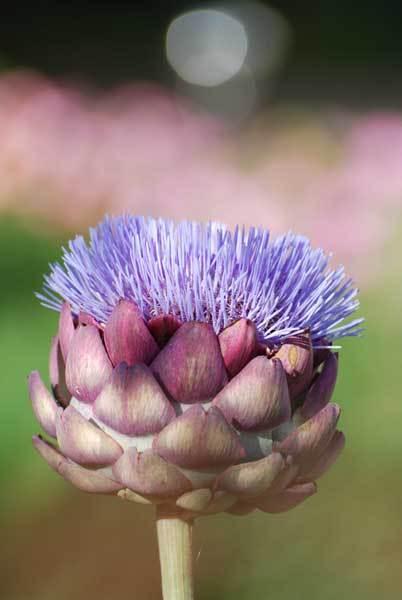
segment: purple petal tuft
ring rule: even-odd
[[[66,302],[64,302],[61,309],[60,314],[58,335],[59,337],[60,345],[64,361],[66,361],[68,352],[73,338],[75,329],[70,305]]]
[[[250,320],[242,318],[237,321],[237,322],[225,329],[219,335],[219,342],[226,369],[231,377],[235,376],[250,360],[256,354],[257,348],[257,338],[255,325]]]
[[[309,419],[327,405],[331,398],[334,390],[337,377],[338,367],[338,355],[330,353],[324,363],[322,370],[309,388],[302,406],[300,407],[299,411],[304,419]]]
[[[302,333],[289,339],[286,343],[281,346],[275,357],[281,361],[287,374],[290,398],[295,399],[306,390],[311,380],[313,372],[313,351],[310,334],[308,333]]]
[[[56,423],[57,440],[61,450],[65,456],[82,465],[102,466],[109,465],[116,461],[121,455],[124,452],[118,443],[94,424],[85,419],[78,411],[69,405],[63,412],[59,413]]]
[[[124,362],[131,366],[139,362],[149,364],[158,352],[158,347],[154,339],[148,329],[136,305],[131,302],[121,300],[116,306],[106,324],[104,335],[105,343],[110,359],[114,365]]]
[[[115,368],[111,377],[96,399],[94,405],[94,415],[110,427],[123,434],[130,435],[144,435],[158,433],[175,417],[175,411],[149,369],[145,365],[139,364],[129,368],[124,362]]]
[[[43,430],[51,436],[56,438],[56,419],[59,409],[51,393],[47,389],[42,380],[38,372],[36,370],[30,374],[28,381],[29,385],[29,393],[35,415]]]
[[[183,322],[196,321],[210,322],[217,334],[239,319],[246,318],[255,323],[260,341],[279,344],[292,335],[309,328],[313,342],[326,338],[329,342],[335,338],[359,334],[361,319],[341,323],[358,308],[357,291],[341,266],[334,270],[329,266],[330,257],[320,249],[313,249],[307,238],[290,233],[272,240],[269,231],[254,228],[246,229],[236,228],[234,232],[217,223],[201,224],[193,222],[175,223],[167,220],[127,216],[107,218],[91,231],[88,246],[82,236],[76,237],[64,251],[62,265],[55,263],[45,280],[44,295],[38,294],[44,305],[59,311],[62,303],[60,297],[70,303],[74,313],[87,312],[102,324],[107,321],[121,298],[136,303],[146,321],[159,315],[171,315]]]
[[[71,394],[76,398],[87,403],[92,403],[100,392],[112,373],[112,366],[107,355],[98,330],[95,326],[90,325],[86,326],[80,325],[75,332],[68,355],[66,365],[66,380],[67,386]]]
[[[152,363],[151,368],[156,377],[171,398],[183,403],[205,402],[213,398],[226,382],[227,377],[217,337],[210,324],[193,322],[182,325]]]
[[[274,444],[274,450],[294,457],[295,461],[300,467],[300,475],[307,473],[329,444],[335,432],[337,423],[340,415],[340,407],[335,404],[329,404],[310,419],[296,429],[283,440]]]
[[[244,458],[245,452],[241,445],[238,437],[225,420],[221,412],[213,407],[207,412],[199,405],[194,405],[173,421],[158,435],[154,442],[155,451],[169,461],[182,467],[200,469],[227,466]]]
[[[71,395],[67,387],[65,377],[65,362],[63,358],[59,340],[57,335],[52,340],[49,358],[49,369],[50,381],[54,397],[61,405],[66,406],[68,405],[71,399]]]
[[[157,342],[160,348],[164,346],[182,324],[177,318],[171,315],[159,315],[150,319],[147,324],[149,330]]]
[[[317,487],[314,482],[307,482],[305,483],[296,484],[286,489],[279,494],[267,497],[257,502],[257,507],[264,512],[271,513],[277,513],[286,512],[292,509],[316,493]]]
[[[221,410],[227,420],[233,423],[239,429],[245,431],[260,431],[275,428],[290,419],[291,411],[288,389],[285,373],[280,361],[275,359],[269,359],[263,355],[255,358],[237,375],[227,384],[214,400],[213,404]]]
[[[122,456],[113,467],[113,474],[123,485],[143,495],[159,496],[169,498],[189,491],[193,488],[190,482],[175,466],[166,461],[151,450],[147,450],[141,453],[137,452],[135,448],[131,446]]]

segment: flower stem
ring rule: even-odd
[[[159,508],[157,511],[157,530],[162,583],[163,600],[194,600],[193,583],[192,552],[192,546],[191,542],[192,534],[192,521],[188,521],[184,520],[177,515],[166,513]]]

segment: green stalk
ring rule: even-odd
[[[164,512],[161,508],[157,508],[157,531],[162,582],[163,600],[194,600],[192,548],[192,521],[188,521],[184,520],[178,516]]]

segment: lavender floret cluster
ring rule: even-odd
[[[50,274],[45,277],[44,294],[37,294],[44,305],[59,311],[64,300],[68,301],[74,314],[87,313],[101,323],[106,323],[119,300],[123,299],[135,302],[146,320],[161,315],[172,314],[182,322],[200,321],[210,323],[217,334],[240,318],[248,318],[255,324],[259,340],[270,345],[280,344],[288,337],[309,329],[313,345],[360,333],[362,318],[344,322],[358,307],[357,290],[342,266],[332,269],[329,256],[323,250],[313,248],[307,238],[291,233],[275,238],[266,230],[255,228],[248,229],[237,227],[233,232],[218,223],[179,222],[125,215],[117,217],[107,217],[96,227],[90,230],[89,242],[79,235],[63,250],[62,263],[52,264]]]

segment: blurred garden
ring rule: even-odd
[[[402,47],[391,8],[376,7],[381,15],[362,2],[350,13],[346,1],[334,9],[311,6],[310,17],[287,2],[242,2],[210,5],[210,14],[187,25],[181,14],[196,19],[199,6],[187,1],[161,11],[142,2],[128,12],[123,5],[101,3],[91,24],[91,14],[83,14],[74,36],[74,15],[50,8],[33,17],[30,28],[13,14],[0,25],[0,227],[2,410],[1,426],[1,597],[5,600],[90,600],[110,597],[160,598],[160,576],[152,508],[112,498],[81,493],[48,469],[33,450],[30,438],[39,431],[28,400],[27,375],[35,368],[47,377],[50,340],[57,328],[57,313],[42,307],[34,292],[41,292],[44,276],[70,238],[85,233],[105,214],[127,213],[267,227],[275,234],[292,229],[333,254],[333,264],[342,263],[359,288],[365,331],[359,339],[341,339],[339,376],[334,398],[342,407],[341,423],[347,442],[339,461],[319,483],[319,493],[292,512],[272,516],[258,512],[244,517],[222,514],[199,520],[195,528],[196,590],[198,599],[256,600],[306,598],[314,600],[398,598],[402,593],[402,407],[400,387],[402,318]],[[195,30],[202,42],[190,45]],[[112,34],[104,37],[109,22]]]

